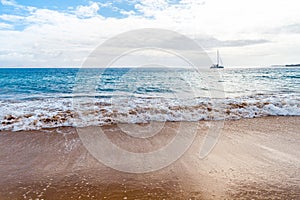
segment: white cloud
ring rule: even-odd
[[[120,10],[120,12],[122,15],[131,16],[135,15],[137,13],[135,11],[131,10],[130,11]]]
[[[140,0],[135,6],[138,11],[127,11],[120,9],[120,13],[128,16],[121,19],[101,16],[101,7],[115,7],[110,3],[103,4],[92,2],[86,6],[79,6],[62,12],[46,9],[41,9],[19,5],[15,1],[1,0],[2,5],[14,6],[27,11],[29,16],[10,15],[6,14],[0,15],[0,19],[7,22],[0,22],[0,62],[2,66],[22,66],[26,65],[35,66],[79,66],[94,48],[110,37],[122,32],[140,28],[164,28],[180,32],[194,39],[213,55],[216,48],[220,48],[225,65],[263,65],[299,62],[298,58],[300,46],[299,26],[300,22],[300,16],[298,12],[299,5],[298,0],[263,0],[247,0],[243,1],[237,0],[208,0],[204,2],[196,0],[181,0],[179,4],[169,3],[172,1],[162,0]],[[13,26],[20,21],[26,28],[19,30],[13,30]],[[142,15],[135,14],[142,13]]]
[[[35,10],[35,7],[28,6],[24,6],[17,3],[16,1],[12,0],[2,0],[0,1],[2,5],[6,6],[10,6],[20,9],[24,10],[31,11]]]
[[[12,22],[16,22],[24,19],[24,17],[22,16],[14,15],[2,14],[4,15],[0,15],[0,19],[6,21]]]
[[[13,0],[1,0],[1,3],[6,6],[14,6],[18,4]]]
[[[6,23],[0,22],[0,30],[3,29],[11,29],[14,27],[10,24],[8,24]]]
[[[78,15],[76,16],[83,17],[92,17],[97,16],[97,12],[98,12],[100,8],[98,4],[99,3],[94,2],[91,2],[89,6],[79,6],[77,7],[75,13]]]

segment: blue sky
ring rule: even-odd
[[[279,0],[275,1],[269,0],[202,0],[118,0],[112,1],[62,0],[43,1],[39,0],[0,0],[0,67],[17,67],[30,66],[38,67],[51,66],[55,67],[64,66],[80,66],[84,60],[95,47],[110,38],[123,32],[141,28],[162,28],[176,31],[193,39],[213,58],[217,49],[221,52],[225,65],[232,66],[266,66],[274,64],[296,63],[300,62],[299,58],[300,52],[300,16],[297,11],[300,5],[298,0]]]
[[[3,14],[16,14],[20,15],[27,16],[31,13],[27,9],[23,9],[19,7],[8,5],[11,4],[15,4],[20,5],[25,7],[23,8],[30,7],[40,9],[44,9],[55,10],[61,12],[69,12],[73,11],[76,7],[83,6],[88,6],[93,2],[87,0],[55,0],[47,1],[35,0],[29,1],[25,0],[21,0],[15,1],[7,0],[2,2],[0,5],[0,12]],[[126,17],[119,11],[133,11],[138,12],[135,8],[135,1],[124,1],[120,0],[118,1],[92,1],[98,3],[101,7],[97,12],[100,16],[101,15],[105,17],[119,18]],[[4,3],[9,2],[11,3]],[[5,20],[0,20],[3,21]]]

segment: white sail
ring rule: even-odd
[[[219,54],[219,52],[217,49],[217,63],[212,65],[210,68],[224,68],[223,63]]]

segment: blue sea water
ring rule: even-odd
[[[203,72],[191,69],[177,68],[121,68],[99,69],[57,68],[20,68],[0,69],[0,130],[18,130],[37,129],[46,127],[100,125],[121,122],[128,123],[147,122],[152,120],[159,121],[185,121],[231,119],[247,118],[274,115],[280,115],[289,116],[300,115],[300,68],[293,67],[289,68],[245,68],[217,70],[212,70]],[[78,117],[83,110],[85,114]]]

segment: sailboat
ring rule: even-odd
[[[217,63],[212,65],[210,68],[224,68],[222,61],[219,54],[219,52],[217,49]]]

